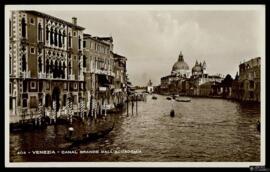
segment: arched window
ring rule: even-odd
[[[81,65],[80,61],[78,66],[79,70],[79,75],[81,72]]]
[[[69,32],[68,41],[68,46],[71,47],[71,38],[72,40],[71,35]]]
[[[71,72],[71,62],[69,62],[68,67],[68,73],[70,76]]]
[[[42,72],[42,62],[41,55],[38,60],[39,72]]]
[[[54,68],[53,61],[51,59],[50,66],[50,73],[53,73]]]
[[[63,71],[62,70],[62,65],[60,60],[59,64],[58,77],[60,77],[61,79]]]
[[[54,43],[56,47],[57,45],[57,35],[58,33],[56,29],[55,28],[54,37]]]
[[[9,56],[9,74],[11,74],[12,68],[12,56]]]
[[[78,39],[79,43],[78,41],[79,45],[79,49],[81,49],[81,39],[79,35],[79,41]]]
[[[22,37],[24,37],[25,39],[26,35],[26,25],[25,18],[22,18],[21,24],[22,28]]]
[[[38,40],[41,41],[42,41],[42,30],[40,22],[38,25]]]
[[[46,73],[49,73],[49,69],[50,67],[49,64],[50,66],[49,61],[47,58],[46,63]]]
[[[58,77],[58,62],[59,61],[55,60],[54,68],[53,75],[54,78]]]
[[[84,54],[83,59],[83,67],[86,67],[86,56]]]
[[[65,43],[65,31],[63,31],[63,41],[62,41],[64,45]]]
[[[59,38],[58,36],[59,40],[59,47],[62,47],[62,43],[61,32],[59,30]]]
[[[54,44],[53,37],[53,29],[51,27],[50,36],[50,44],[53,45]]]
[[[46,41],[48,41],[49,37],[49,29],[47,25],[46,27]]]
[[[62,78],[65,78],[65,70],[66,66],[64,61],[63,64],[63,73]]]
[[[22,71],[24,71],[25,73],[26,69],[26,58],[24,53],[22,56]]]

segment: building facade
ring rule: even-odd
[[[76,17],[74,18],[72,23],[62,20],[46,14],[35,11],[12,11],[10,22],[10,68],[10,110],[12,115],[21,116],[23,112],[25,116],[35,114],[39,105],[48,108],[52,108],[59,112],[65,108],[68,94],[72,94],[74,102],[78,101],[84,88],[84,82],[82,70],[82,50],[83,32],[84,28],[77,25]]]
[[[84,34],[84,28],[77,25],[77,18],[73,17],[70,22],[36,11],[12,11],[10,16],[9,39],[9,75],[10,81],[9,85],[10,97],[10,112],[11,122],[17,122],[22,119],[33,118],[36,116],[47,115],[52,118],[56,118],[62,115],[77,114],[81,114],[85,115],[93,112],[94,106],[96,113],[102,114],[104,109],[112,108],[116,101],[114,96],[119,96],[124,97],[126,84],[126,58],[113,53],[113,41],[112,37],[94,37],[88,34]],[[124,101],[122,99],[117,102]]]
[[[86,85],[87,101],[90,107],[94,103],[96,107],[98,114],[105,113],[105,109],[113,104],[113,99],[112,95],[114,87],[114,79],[115,75],[114,70],[114,60],[112,54],[113,44],[112,38],[108,41],[104,41],[103,39],[98,37],[94,37],[88,34],[84,34],[84,57],[86,61],[86,66],[85,77]]]
[[[260,57],[256,57],[246,62],[240,64],[239,67],[239,91],[240,95],[239,96],[240,100],[245,101],[249,101],[260,102],[260,77],[261,59]]]
[[[114,64],[114,74],[115,72],[114,85],[115,87],[113,93],[114,101],[114,105],[117,107],[121,107],[127,99],[127,75],[126,64],[127,58],[118,54],[114,53],[113,52]]]

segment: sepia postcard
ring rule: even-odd
[[[5,152],[5,167],[253,167],[265,165],[265,14],[265,5],[45,5],[5,5],[5,12]]]

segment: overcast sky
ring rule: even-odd
[[[177,61],[180,50],[182,52],[185,60],[189,66],[190,71],[196,60],[201,61],[205,60],[207,65],[207,71],[210,75],[219,73],[224,75],[230,74],[234,77],[237,71],[240,61],[248,60],[259,56],[264,57],[264,51],[262,41],[264,40],[264,36],[261,23],[262,14],[256,11],[198,11],[185,11],[181,10],[177,11],[141,11],[64,11],[41,11],[71,22],[73,16],[78,18],[77,24],[86,28],[85,32],[95,36],[112,36],[114,40],[114,52],[127,57],[127,69],[131,82],[135,85],[145,85],[150,78],[155,85],[159,85],[161,77],[170,74],[172,66]]]

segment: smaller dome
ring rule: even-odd
[[[201,72],[202,70],[203,69],[199,66],[195,66],[192,68],[192,72]]]

